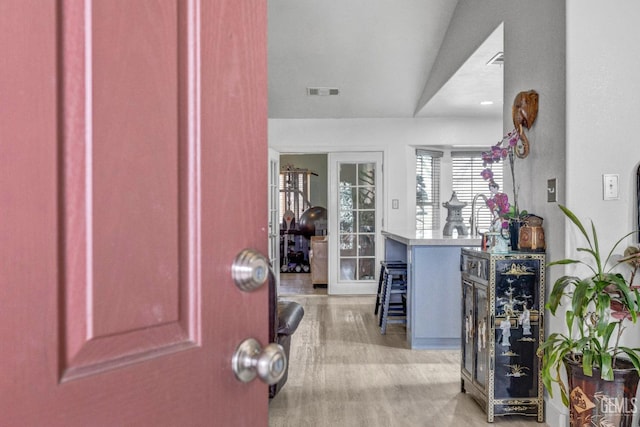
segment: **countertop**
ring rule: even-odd
[[[412,246],[474,246],[479,247],[481,244],[481,236],[443,236],[441,231],[421,231],[383,230],[381,235],[394,240]]]

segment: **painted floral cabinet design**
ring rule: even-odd
[[[461,260],[462,282],[461,390],[474,397],[487,413],[487,422],[493,422],[495,416],[520,415],[536,417],[538,422],[544,422],[543,386],[539,370],[540,360],[535,352],[544,338],[543,314],[544,310],[545,255],[540,253],[513,252],[502,254],[493,254],[475,249],[462,249]]]

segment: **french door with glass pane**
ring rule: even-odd
[[[330,172],[329,210],[329,229],[331,233],[329,237],[329,294],[374,294],[377,289],[377,273],[383,247],[381,234],[382,220],[382,152],[363,152],[361,153],[333,153],[329,154]]]

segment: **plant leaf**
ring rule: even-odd
[[[561,260],[554,261],[547,263],[547,267],[553,266],[556,265],[563,265],[570,264],[579,263],[582,261],[570,259],[563,259]]]
[[[568,311],[565,314],[565,320],[568,327],[569,334],[571,334],[572,333],[575,316],[574,312],[570,310],[566,310]]]
[[[620,243],[630,236],[634,234],[638,233],[638,230],[635,230],[628,233],[623,236],[614,244],[609,253],[605,261],[605,265],[608,263],[617,247],[618,247]],[[622,263],[628,261],[630,257],[626,257],[627,259],[623,258],[619,260],[616,264]],[[636,256],[631,256],[630,259],[636,258]]]
[[[638,355],[638,351],[639,353],[640,349],[636,348],[633,349],[628,347],[623,346],[619,346],[620,349],[632,363],[634,366],[636,370],[640,371],[640,358]]]
[[[591,225],[593,238],[592,253],[597,266],[597,274],[600,275],[602,274],[603,270],[602,262],[599,249],[599,245],[598,241],[597,234],[593,221],[591,221]]]
[[[591,242],[589,238],[589,236],[586,231],[580,220],[576,217],[574,213],[566,207],[562,205],[558,205],[559,207],[563,212],[579,229],[591,247]]]
[[[591,280],[581,280],[576,283],[572,298],[572,309],[577,317],[583,317],[589,306],[584,301],[591,299],[587,296],[592,284]]]
[[[618,322],[606,323],[605,321],[603,330],[604,329],[600,334],[602,337],[602,348],[607,349],[609,345],[609,341],[613,332],[615,329],[619,324]]]
[[[593,375],[593,353],[590,349],[585,349],[582,355],[582,363],[583,371],[584,375],[591,376]]]
[[[613,381],[614,375],[612,364],[612,358],[611,354],[605,352],[600,354],[601,360],[601,367],[600,365],[601,373],[601,378],[608,381]]]
[[[562,298],[565,294],[565,290],[568,286],[572,285],[573,282],[578,280],[578,278],[570,276],[562,276],[555,282],[546,305],[546,308],[550,310],[554,316],[557,308],[561,304]]]

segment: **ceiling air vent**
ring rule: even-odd
[[[337,88],[321,87],[308,87],[307,90],[307,95],[310,96],[330,96],[339,95],[339,89]]]
[[[487,63],[487,65],[504,65],[504,56],[503,52],[499,52],[493,56]]]

